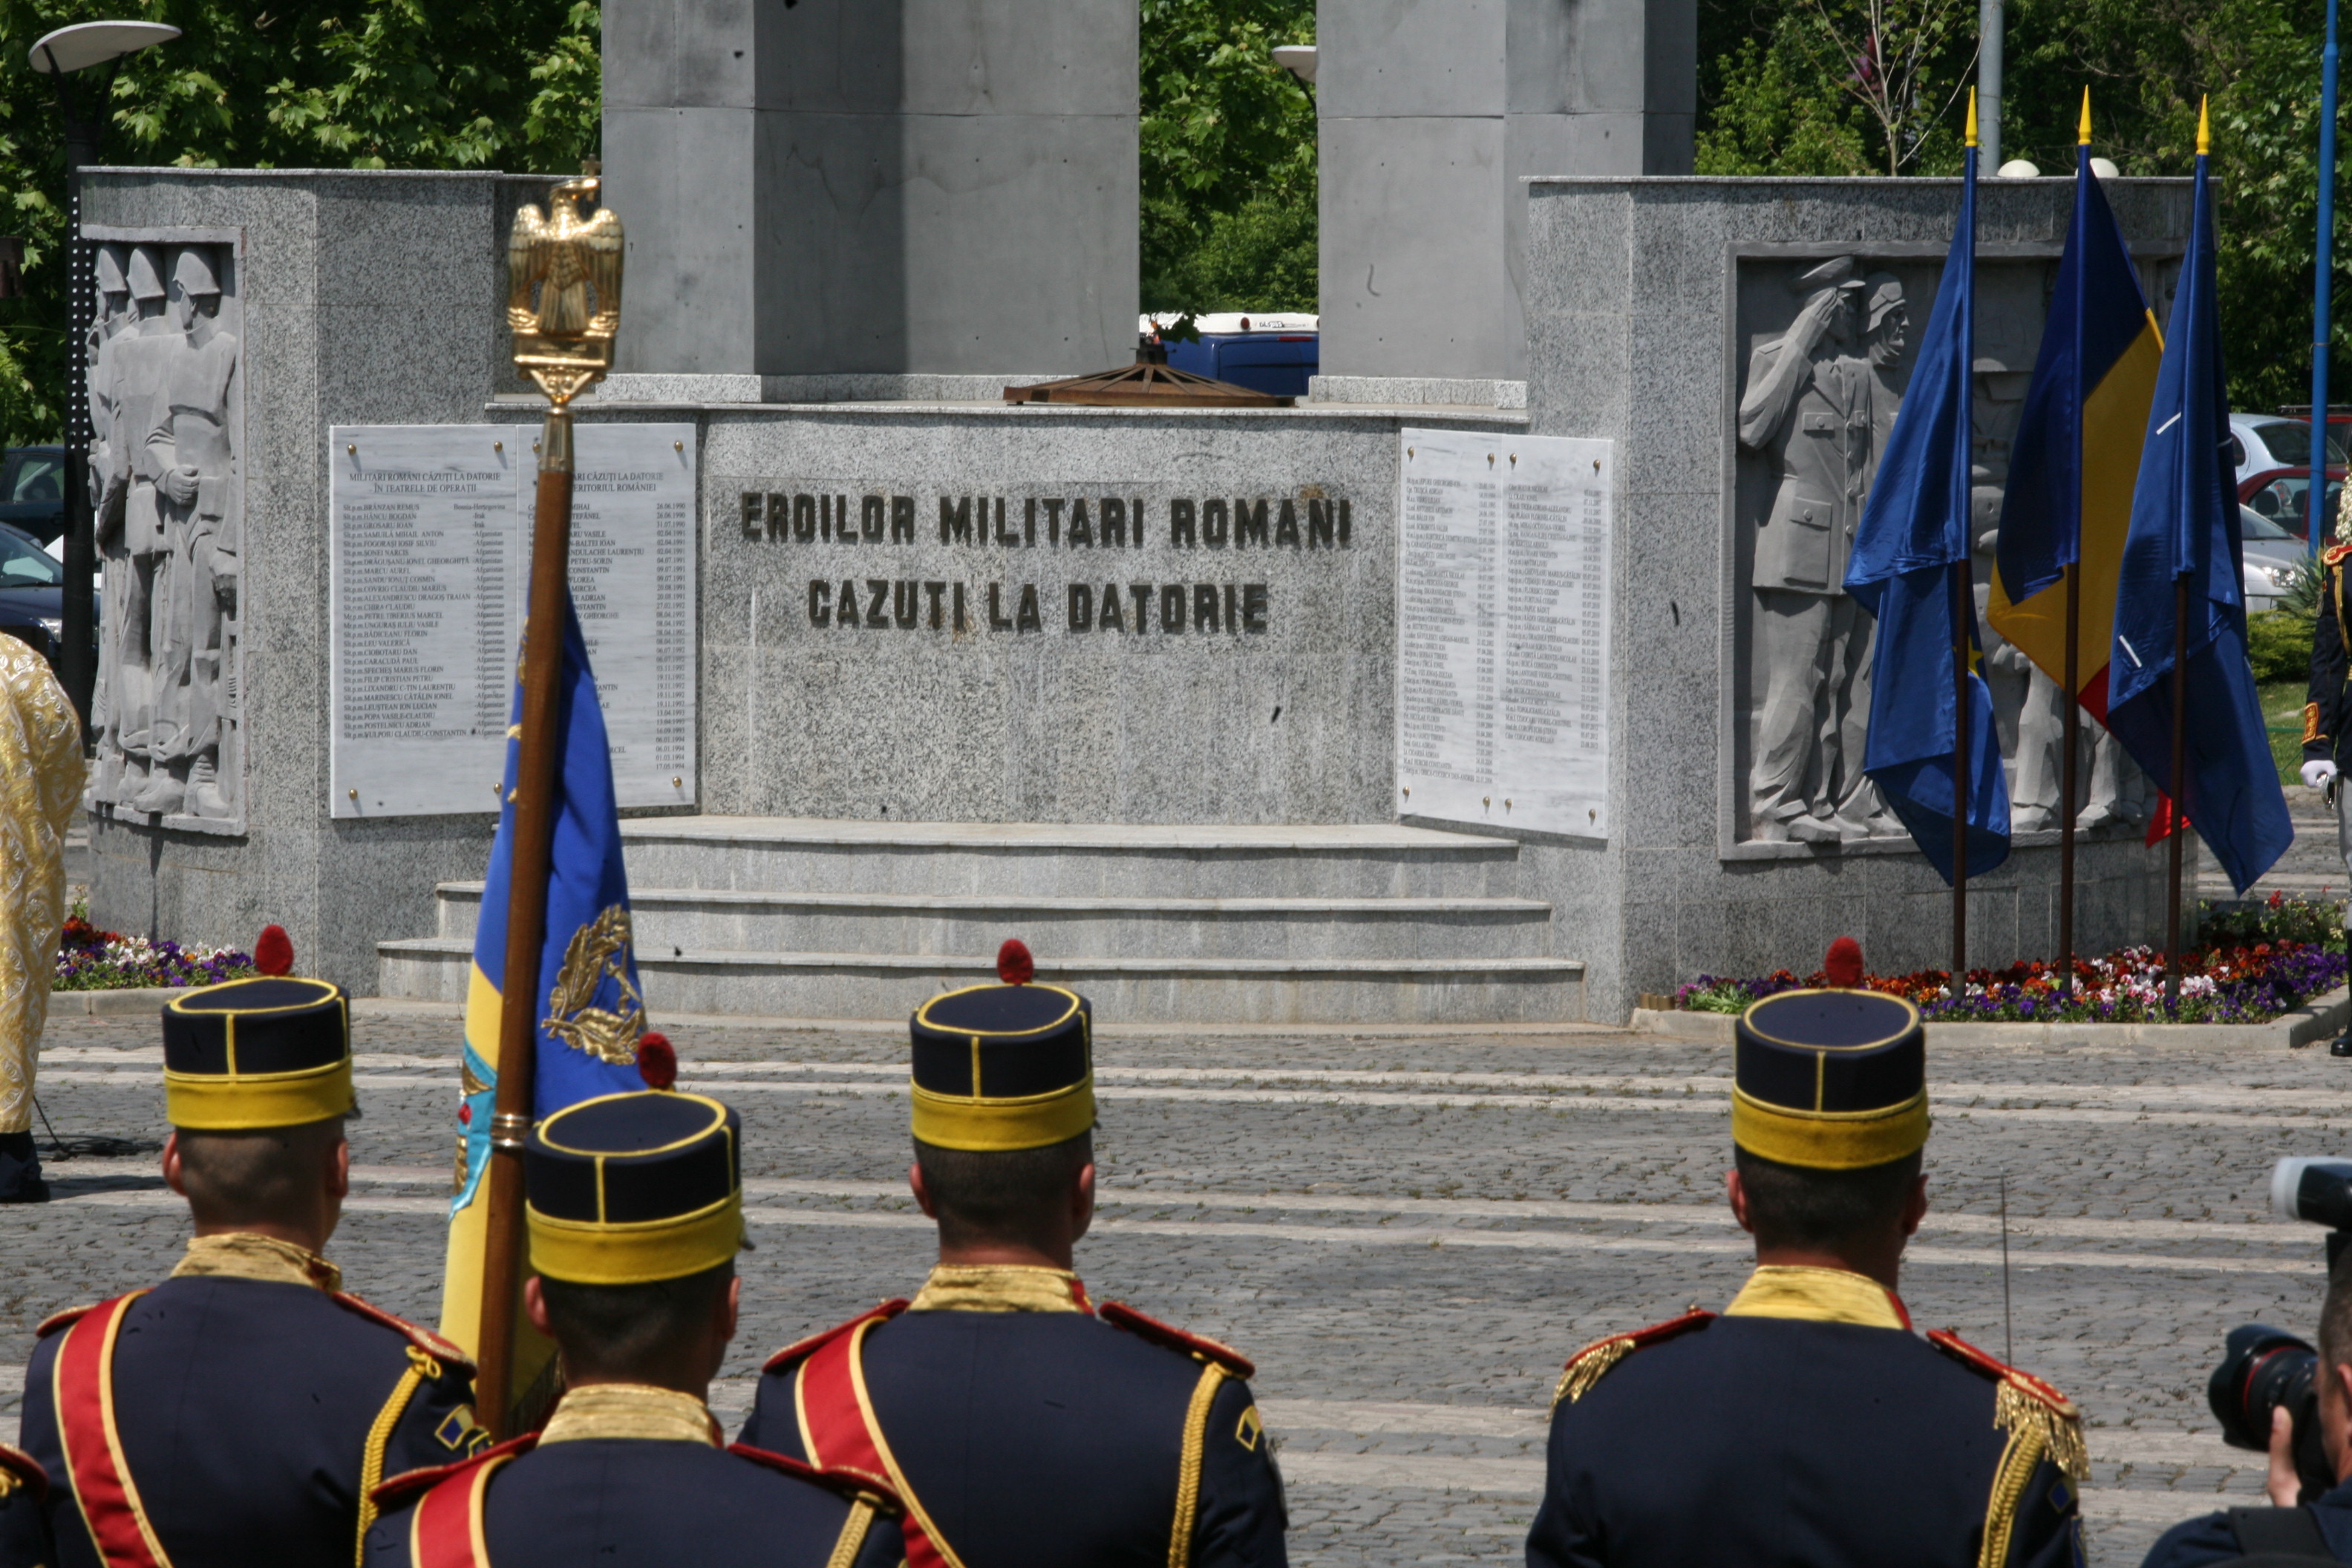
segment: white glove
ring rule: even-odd
[[[2325,760],[2311,760],[2301,763],[2300,775],[2305,786],[2315,789],[2322,788],[2337,773],[2334,763]]]

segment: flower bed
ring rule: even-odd
[[[56,992],[204,986],[256,973],[250,955],[227,948],[184,948],[172,942],[149,942],[145,938],[125,937],[92,927],[78,907],[62,930],[53,988]]]
[[[2337,908],[2273,896],[2265,904],[2201,906],[2200,926],[2209,942],[2184,955],[2179,1005],[2167,1007],[2165,956],[2149,947],[2128,948],[2096,959],[2076,959],[2072,996],[2058,994],[2056,964],[2033,961],[1998,970],[1970,970],[1963,996],[1951,996],[1949,971],[1863,976],[1864,988],[1908,998],[1931,1020],[1982,1022],[2153,1022],[2253,1024],[2267,1022],[2345,983],[2348,965]],[[1754,1001],[1780,992],[1830,984],[1821,971],[1802,979],[1784,969],[1761,979],[1727,979],[1704,975],[1676,992],[1676,1005],[1694,1011],[1737,1014]]]

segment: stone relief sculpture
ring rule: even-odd
[[[1738,413],[1739,442],[1775,464],[1776,489],[1758,534],[1750,582],[1754,603],[1752,642],[1760,711],[1750,784],[1751,834],[1765,841],[1833,843],[1900,830],[1861,769],[1868,721],[1870,657],[1874,623],[1842,585],[1864,497],[1900,399],[1895,374],[1907,333],[1907,309],[1900,280],[1886,272],[1861,276],[1856,258],[1844,256],[1805,269],[1790,285],[1805,299],[1788,331],[1755,349]]]
[[[98,269],[100,324],[86,349],[90,354],[91,484],[103,577],[98,766],[90,791],[93,804],[200,830],[241,832],[244,820],[239,599],[242,521],[237,447],[243,420],[238,338],[226,318],[236,306],[231,247],[142,237],[101,245]]]
[[[1748,470],[1737,518],[1752,537],[1743,625],[1749,743],[1742,820],[1749,841],[1833,846],[1873,837],[1901,837],[1904,832],[1861,770],[1868,724],[1874,621],[1841,587],[1854,533],[1903,394],[1910,305],[1899,265],[1933,284],[1932,264],[1893,263],[1877,269],[1867,257],[1847,256],[1822,260],[1749,260],[1742,273],[1743,315],[1759,319],[1737,402],[1738,443]],[[2053,261],[1979,267],[1971,519],[1979,627],[2019,833],[2055,827],[2062,790],[2063,697],[2057,685],[1984,621],[2011,450],[2033,364]],[[2153,803],[2146,782],[2096,722],[2083,724],[2080,827],[2144,822]]]

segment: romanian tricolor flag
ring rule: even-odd
[[[2035,367],[2012,450],[1988,611],[1989,622],[2063,689],[2067,680],[2065,570],[2076,566],[2080,579],[2074,695],[2096,719],[2105,721],[2116,594],[2163,342],[2121,235],[2089,162],[2090,110],[2087,89],[2083,103],[2074,206]]]
[[[584,1099],[644,1088],[635,1053],[647,1025],[634,956],[630,912],[607,737],[582,632],[567,602],[557,708],[558,771],[544,938],[537,974],[525,980],[544,1001],[538,1030],[532,1110],[535,1121]],[[487,1215],[485,1190],[499,1057],[522,695],[518,679],[510,715],[502,807],[478,923],[466,1011],[456,1196],[453,1201],[440,1331],[470,1352],[478,1353]],[[543,1405],[552,1375],[551,1348],[518,1312],[512,1384],[518,1409]]]

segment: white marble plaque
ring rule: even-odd
[[[1607,801],[1612,444],[1407,428],[1400,450],[1397,765],[1400,816],[1605,838],[1610,828]]]
[[[532,426],[337,426],[331,431],[331,809],[341,819],[495,811],[526,595],[536,477]],[[620,805],[692,804],[696,798],[694,434],[691,425],[581,425],[577,430],[571,583],[607,728]]]

